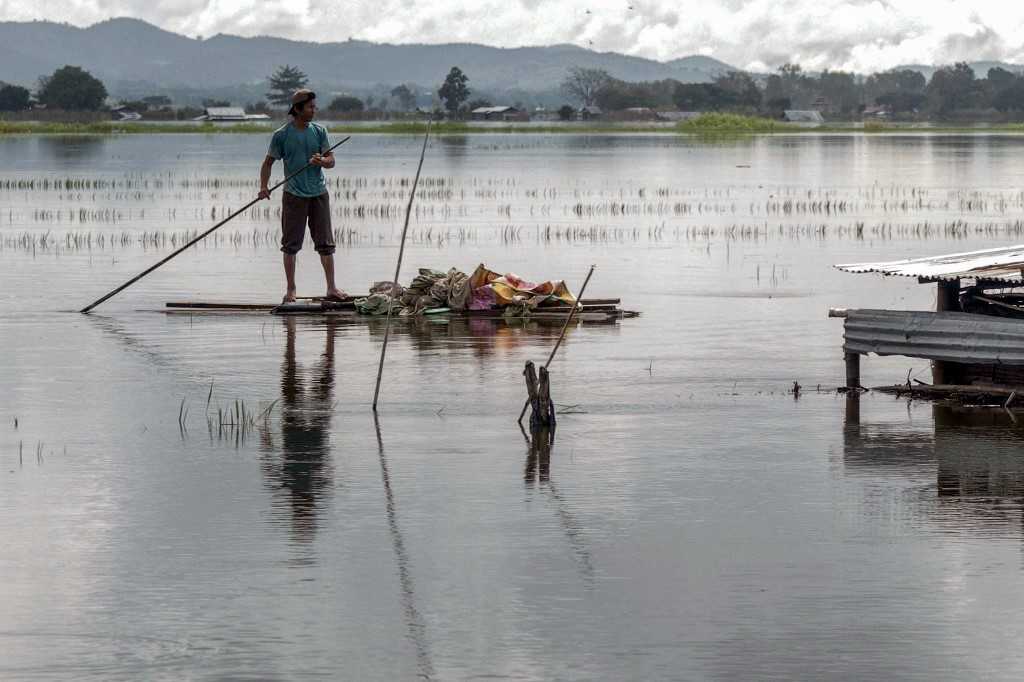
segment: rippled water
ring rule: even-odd
[[[641,318],[573,328],[552,368],[554,398],[564,409],[551,452],[530,446],[514,422],[523,398],[522,363],[547,357],[558,324],[431,320],[400,323],[390,344],[379,421],[369,411],[383,325],[339,318],[164,314],[163,301],[182,299],[272,301],[282,294],[274,202],[262,206],[86,317],[73,313],[249,198],[266,140],[249,136],[2,139],[0,151],[0,677],[14,679],[409,679],[1019,678],[1024,664],[1014,645],[1022,633],[1022,426],[1003,410],[961,410],[867,394],[856,409],[827,388],[842,382],[841,325],[825,316],[829,306],[930,308],[935,292],[912,282],[839,274],[831,264],[998,246],[1020,242],[1024,138],[990,136],[788,136],[713,143],[665,136],[522,136],[443,137],[430,144],[403,280],[421,266],[470,269],[480,262],[532,278],[563,277],[576,289],[592,262],[598,265],[588,296],[617,296]],[[344,147],[332,179],[340,283],[354,292],[390,275],[419,139],[359,135]],[[928,374],[922,360],[867,358],[863,382],[873,386]],[[319,267],[310,248],[299,255],[300,290],[319,294]],[[258,417],[244,430],[229,424],[242,403]]]

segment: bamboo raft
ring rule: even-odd
[[[363,315],[356,310],[353,297],[340,301],[326,301],[317,297],[299,297],[295,303],[281,304],[190,301],[166,302],[164,313],[257,314],[296,315],[339,315],[368,320],[383,319],[383,316]],[[606,322],[639,316],[639,312],[623,310],[620,306],[620,298],[604,299],[583,299],[575,318],[582,322]],[[496,307],[486,310],[453,310],[446,308],[427,309],[420,315],[401,316],[397,315],[392,318],[409,320],[438,317],[484,319],[506,319],[505,308]],[[530,311],[525,318],[514,316],[509,319],[538,319],[564,320],[571,306],[559,301],[549,301]]]

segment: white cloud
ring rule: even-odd
[[[231,0],[51,0],[44,5],[32,0],[0,0],[0,21],[57,18],[82,26],[115,16],[133,16],[187,35],[226,33],[241,35],[272,35],[318,42],[344,40],[350,37],[381,42],[426,43],[471,41],[506,47],[566,43],[664,60],[692,54],[707,54],[740,66],[773,68],[786,61],[800,61],[807,69],[836,68],[870,71],[905,63],[945,63],[962,59],[1003,59],[1016,62],[1024,58],[1024,6],[997,0],[716,0],[481,0],[470,2],[426,2],[418,0],[292,0],[288,3]]]

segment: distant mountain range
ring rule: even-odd
[[[178,103],[195,103],[206,97],[228,98],[237,104],[263,99],[267,77],[278,65],[293,64],[308,74],[311,86],[325,93],[385,94],[390,87],[402,83],[416,84],[422,93],[434,92],[452,66],[460,66],[469,77],[474,96],[549,104],[563,101],[558,88],[570,66],[605,69],[614,77],[629,81],[675,79],[684,82],[707,82],[734,67],[707,56],[690,56],[663,62],[611,52],[598,52],[567,44],[539,47],[499,48],[470,43],[393,45],[351,40],[333,43],[309,43],[271,37],[246,38],[221,34],[202,40],[170,32],[140,20],[119,17],[84,28],[49,21],[0,22],[0,81],[34,87],[39,77],[67,64],[81,66],[103,80],[112,96],[126,98],[169,93]],[[978,62],[970,64],[980,78],[994,65],[1020,72],[1023,66],[998,62]],[[900,66],[922,72],[929,79],[936,67],[925,65]]]
[[[83,28],[48,21],[0,22],[0,80],[34,87],[38,77],[66,64],[81,66],[104,81],[113,95],[130,96],[172,90],[214,91],[247,86],[243,89],[260,94],[266,78],[279,64],[294,64],[308,74],[312,86],[327,90],[359,91],[411,82],[432,89],[441,83],[451,66],[459,66],[470,77],[470,86],[479,92],[540,92],[556,90],[571,65],[604,69],[616,78],[633,81],[673,78],[685,82],[706,82],[734,67],[709,57],[694,56],[663,62],[615,53],[597,52],[571,45],[505,49],[465,43],[434,45],[391,45],[352,40],[335,43],[307,43],[271,37],[246,38],[222,34],[201,40],[166,31],[141,20],[118,18]]]

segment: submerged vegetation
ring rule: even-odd
[[[423,176],[419,185],[408,242],[433,247],[467,244],[567,244],[807,238],[913,238],[1020,235],[1024,232],[1024,192],[1007,190],[953,190],[897,184],[862,187],[769,188],[753,193],[741,182],[712,189],[671,184],[548,187],[543,179],[486,175],[463,177]],[[42,255],[68,253],[110,254],[138,249],[161,251],[179,247],[250,199],[255,186],[252,177],[208,175],[185,171],[156,171],[121,175],[16,176],[0,180],[0,196],[6,207],[0,215],[0,252],[7,250]],[[405,176],[349,175],[328,177],[337,245],[343,249],[395,244],[412,179]],[[280,205],[265,201],[248,209],[238,222],[207,237],[197,249],[276,249],[279,241]]]
[[[782,129],[783,125],[767,118],[726,113],[705,113],[693,119],[682,121],[677,125],[677,129],[682,132],[693,133],[771,133]],[[784,126],[789,129],[793,126]]]

